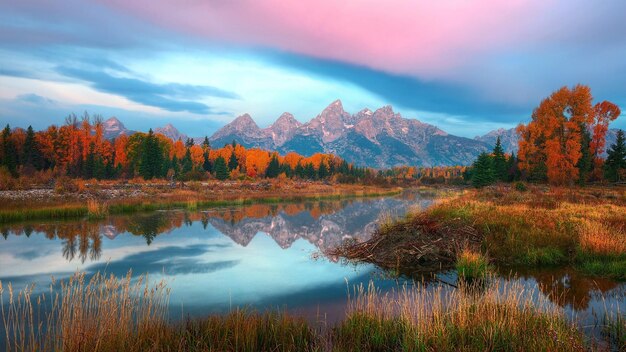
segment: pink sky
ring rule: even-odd
[[[283,1],[279,0],[249,1],[245,0],[217,1],[195,0],[180,1],[122,0],[103,0],[108,3],[121,7],[162,26],[213,40],[263,46],[321,58],[333,59],[396,73],[417,74],[427,77],[435,73],[444,74],[479,53],[495,50],[514,41],[519,42],[532,35],[533,14],[550,7],[545,2],[525,0],[501,1],[497,0],[395,1],[352,0]]]

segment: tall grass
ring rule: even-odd
[[[428,290],[420,285],[402,288],[398,291],[382,293],[371,284],[367,288],[360,286],[350,300],[350,308],[347,319],[334,329],[332,337],[335,351],[460,351],[585,351],[583,334],[564,319],[563,313],[546,299],[537,299],[536,292],[527,291],[521,284],[490,285],[485,291],[465,288],[449,289],[442,286]]]
[[[101,219],[105,218],[108,214],[108,205],[105,203],[97,201],[98,200],[89,199],[87,202],[87,214],[89,219]]]
[[[8,304],[4,304],[4,291],[0,283],[0,296],[2,319],[5,332],[6,349],[12,351],[96,351],[117,350],[134,347],[147,341],[140,341],[149,332],[164,329],[166,322],[169,291],[163,281],[149,286],[147,278],[141,276],[133,280],[130,273],[125,277],[119,278],[98,273],[87,280],[85,273],[77,273],[66,280],[51,284],[49,293],[34,297],[32,293],[32,286],[15,293],[10,283],[7,288]]]
[[[307,321],[279,312],[262,313],[237,309],[227,314],[173,323],[167,321],[168,290],[163,282],[151,285],[143,277],[133,280],[129,274],[122,278],[97,274],[88,280],[84,274],[77,274],[61,284],[58,293],[52,290],[41,297],[32,297],[32,287],[15,294],[11,286],[7,287],[8,303],[1,306],[2,321],[6,335],[6,349],[10,351],[237,351],[462,351],[578,351],[586,348],[582,333],[566,321],[561,310],[535,291],[518,284],[504,283],[481,286],[480,290],[462,283],[459,289],[441,286],[429,287],[419,283],[382,294],[372,283],[367,287],[359,286],[349,295],[347,315],[343,321],[328,329],[314,328]]]

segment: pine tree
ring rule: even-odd
[[[329,172],[327,167],[325,163],[323,162],[321,162],[319,167],[318,170],[318,175],[320,179],[323,179],[329,176]]]
[[[89,150],[84,164],[83,165],[83,178],[88,179],[90,179],[94,177],[95,162],[95,146],[93,142],[89,144]]]
[[[212,172],[212,165],[209,158],[209,153],[207,152],[205,152],[203,156],[204,160],[203,161],[203,170],[210,173]]]
[[[234,152],[232,152],[229,159],[228,165],[228,169],[231,171],[237,168],[238,164],[238,161]]]
[[[8,124],[7,124],[2,133],[3,151],[4,156],[3,157],[2,163],[13,176],[17,177],[17,166],[18,162],[16,153],[17,153],[16,147],[11,139],[11,130]]]
[[[182,160],[182,174],[185,175],[192,171],[193,169],[193,161],[192,161],[190,149],[187,149],[185,154]]]
[[[209,149],[211,147],[210,144],[209,140],[207,136],[205,136],[204,141],[203,140],[202,145],[203,149]]]
[[[478,188],[486,186],[491,184],[496,181],[496,177],[493,166],[493,161],[491,157],[486,153],[481,153],[473,164],[472,167],[472,184]]]
[[[607,158],[605,162],[605,177],[612,182],[619,182],[625,180],[622,176],[626,171],[626,143],[623,130],[619,130],[617,133],[617,138],[615,144],[611,145],[607,153]]]
[[[498,136],[496,142],[495,146],[493,150],[493,168],[495,175],[496,179],[500,181],[506,181],[508,177],[507,172],[507,164],[506,159],[503,148],[502,149],[500,136]]]
[[[193,138],[187,138],[185,145],[186,148],[189,148],[194,145],[194,141]]]
[[[41,170],[43,166],[43,158],[35,139],[35,134],[32,126],[29,126],[27,130],[26,136],[22,150],[21,163],[27,168],[33,168],[37,170]]]
[[[520,174],[518,166],[518,160],[514,153],[512,153],[510,157],[507,160],[507,177],[506,181],[511,182],[512,182],[519,179],[520,175]]]
[[[312,163],[307,163],[304,169],[304,176],[308,179],[315,179],[316,177],[316,171]]]
[[[163,156],[158,140],[154,135],[152,129],[150,129],[148,135],[143,139],[141,151],[142,149],[139,171],[140,175],[146,179],[150,179],[161,176]]]
[[[274,154],[271,159],[266,170],[266,177],[270,178],[274,178],[278,176],[280,172],[280,165],[278,160]]]
[[[225,180],[229,177],[229,173],[228,168],[225,161],[223,157],[219,156],[215,161],[213,166],[215,173],[216,178],[219,180]]]

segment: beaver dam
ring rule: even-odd
[[[458,218],[445,222],[439,221],[423,213],[408,216],[400,221],[386,223],[380,226],[369,240],[362,242],[348,241],[341,246],[330,251],[331,255],[345,258],[349,261],[372,263],[384,269],[393,270],[399,273],[410,275],[419,273],[432,272],[453,267],[457,258],[457,254],[466,248],[475,249],[480,248],[483,238],[475,228],[462,222]]]

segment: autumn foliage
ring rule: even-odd
[[[30,127],[26,130],[19,128],[11,130],[7,125],[0,135],[0,166],[15,177],[28,173],[52,171],[55,175],[89,179],[106,179],[142,177],[146,179],[159,178],[186,180],[216,177],[220,179],[233,178],[297,177],[304,179],[325,179],[331,177],[339,178],[345,181],[354,181],[373,175],[373,170],[356,167],[331,154],[318,153],[307,157],[292,152],[284,156],[277,153],[257,148],[247,148],[234,142],[214,149],[206,138],[200,145],[191,140],[172,140],[161,134],[137,132],[131,135],[121,135],[113,140],[104,139],[104,130],[101,116],[90,117],[86,112],[82,119],[70,114],[63,126],[53,125],[44,130],[36,132]]]
[[[519,167],[524,178],[534,181],[547,181],[552,184],[562,185],[601,179],[603,162],[602,158],[609,122],[614,120],[620,115],[620,109],[613,103],[606,101],[593,105],[593,98],[589,86],[577,85],[572,88],[564,87],[558,90],[542,101],[533,112],[531,122],[526,125],[519,125],[517,129],[519,136]]]

